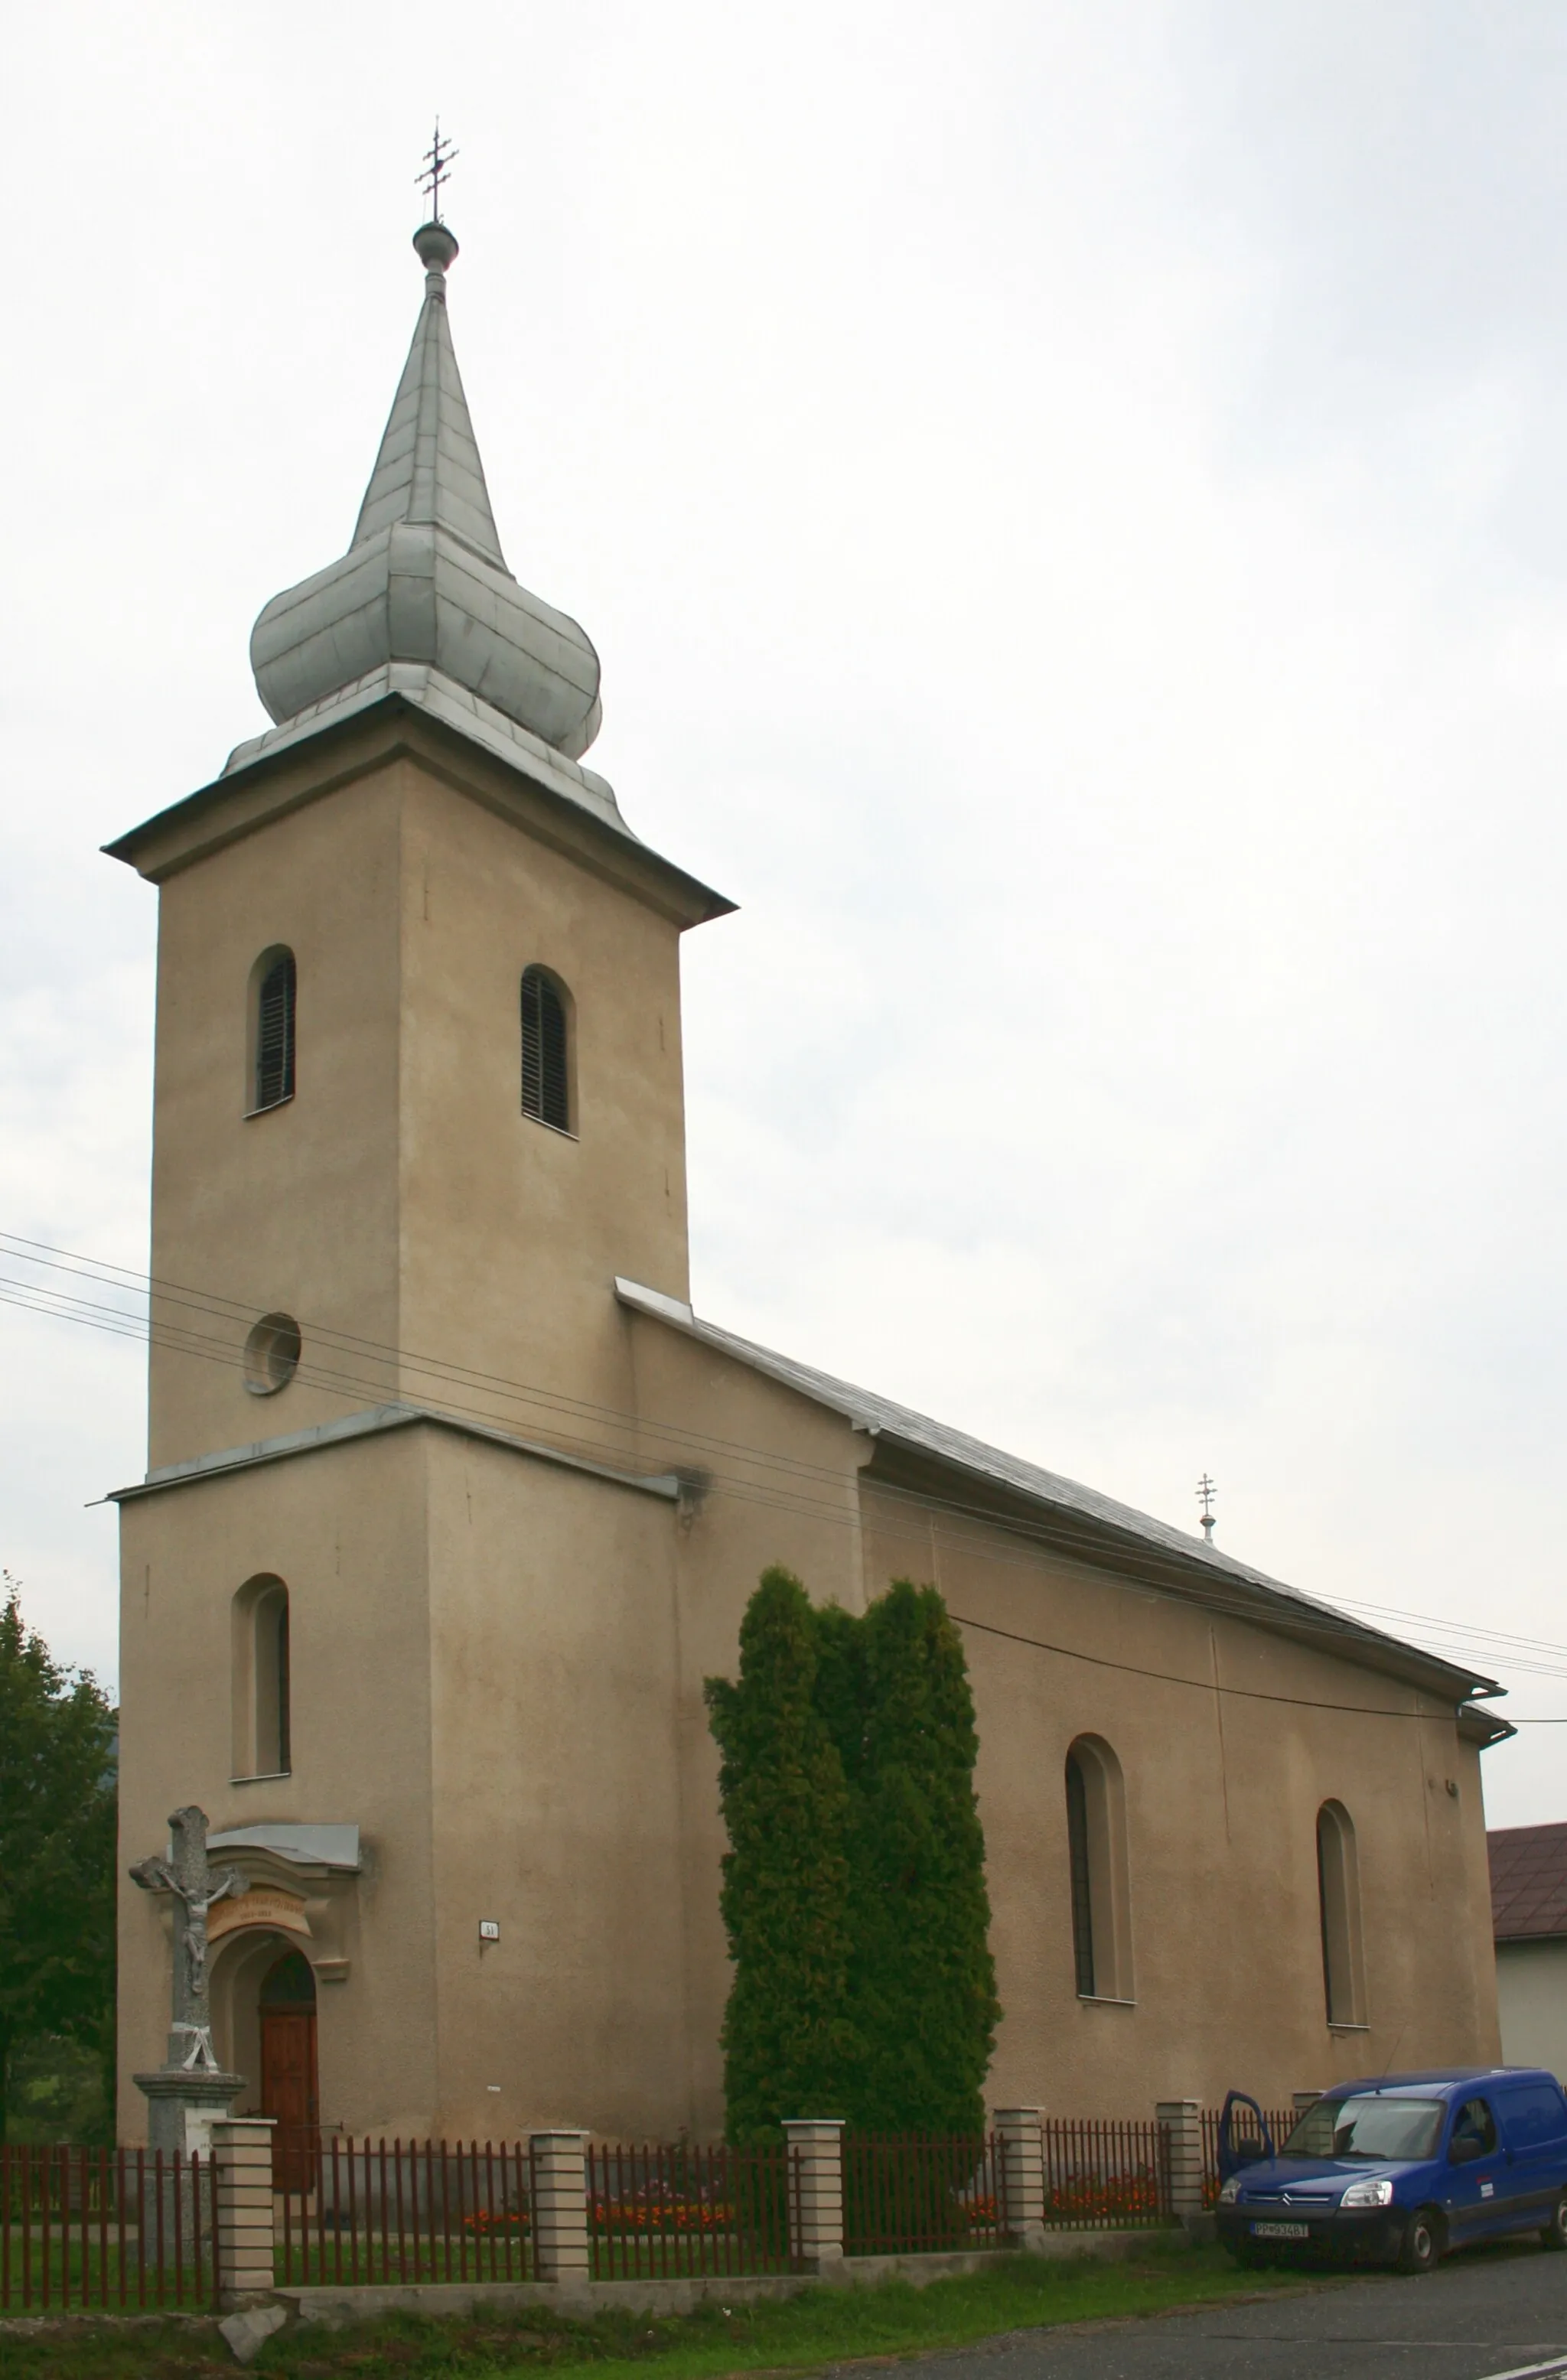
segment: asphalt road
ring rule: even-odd
[[[974,2348],[903,2365],[900,2373],[928,2374],[929,2380],[1567,2380],[1567,2256],[1529,2249],[1471,2249],[1420,2278],[1375,2276],[1294,2296],[1132,2321],[1013,2334]]]

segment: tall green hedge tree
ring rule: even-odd
[[[778,2140],[785,2117],[837,2111],[848,2076],[860,2063],[848,2016],[848,1795],[839,1752],[819,1706],[816,1618],[801,1583],[785,1570],[765,1572],[741,1624],[739,1681],[708,1680],[706,1690],[712,1729],[721,1752],[720,1795],[731,1847],[724,1859],[721,1905],[735,1970],[723,2033],[728,2135],[736,2143]]]
[[[863,1648],[863,1731],[849,1850],[854,1878],[850,2010],[864,2053],[853,2093],[854,2119],[863,2130],[974,2134],[984,2129],[983,2089],[1000,2012],[989,1938],[990,1918],[983,1836],[973,1783],[978,1738],[962,1642],[938,1591],[899,1580],[859,1621]]]
[[[43,1638],[24,1626],[16,1582],[0,1574],[6,1599],[0,1605],[0,2141],[6,2136],[8,2078],[18,2048],[63,2036],[108,2058],[113,2030],[115,1844],[115,1710],[89,1674],[70,1674],[54,1661]]]
[[[736,2141],[774,2136],[787,2114],[843,2114],[856,2129],[974,2133],[983,2129],[983,2086],[999,2012],[990,1946],[983,1838],[972,1782],[978,1739],[961,1642],[937,1591],[900,1581],[862,1617],[812,1606],[796,1579],[776,1570],[766,1573],[742,1623],[740,1683],[709,1680],[708,1697],[723,1760],[720,1789],[730,1838],[723,1903],[735,1972],[724,2033],[729,2133]]]

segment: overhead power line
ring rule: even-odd
[[[408,1376],[445,1392],[428,1401],[450,1418],[519,1433],[518,1406],[545,1419],[553,1449],[650,1476],[681,1467],[707,1492],[838,1525],[857,1526],[859,1514],[844,1506],[845,1475],[831,1467],[660,1419],[554,1393],[541,1387],[314,1324],[303,1326],[307,1347],[321,1346],[332,1360],[302,1359],[297,1378],[355,1404],[407,1401]],[[0,1231],[0,1257],[138,1301],[136,1306],[103,1302],[49,1281],[0,1272],[0,1303],[242,1370],[245,1354],[230,1332],[253,1322],[257,1306]],[[957,1524],[977,1524],[1062,1554],[1061,1524],[1050,1525],[877,1481],[876,1492],[921,1516],[953,1552],[1014,1567],[1022,1561]],[[1484,1637],[1508,1648],[1502,1665],[1523,1674],[1567,1677],[1567,1668],[1531,1656],[1567,1655],[1567,1646],[1343,1598],[1347,1605],[1471,1641]],[[1279,1590],[1283,1609],[1330,1640],[1359,1630],[1354,1620],[1330,1607]],[[1214,1683],[1113,1661],[1021,1636],[1040,1649],[1211,1692]],[[1191,1582],[1172,1598],[1235,1619],[1248,1616],[1234,1598]],[[1223,1686],[1222,1692],[1331,1709],[1365,1708]],[[1172,1594],[1145,1580],[1128,1582],[1138,1593]],[[226,1325],[221,1335],[196,1327],[202,1320]],[[743,1476],[711,1465],[739,1463]],[[670,1453],[701,1460],[671,1463]],[[1567,1724],[1541,1718],[1513,1724]],[[650,1462],[650,1440],[662,1451]]]

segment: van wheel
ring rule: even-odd
[[[1431,2209],[1420,2209],[1411,2216],[1405,2228],[1398,2257],[1398,2268],[1404,2273],[1419,2275],[1431,2273],[1439,2258],[1441,2248],[1437,2218]],[[1562,2243],[1567,2246],[1567,2235]]]
[[[1567,2250],[1567,2193],[1558,2199],[1551,2211],[1550,2217],[1540,2232],[1541,2244],[1548,2250],[1561,2251]]]

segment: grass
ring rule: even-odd
[[[494,2380],[565,2366],[593,2366],[593,2380],[714,2380],[730,2374],[816,2370],[858,2358],[901,2356],[956,2347],[1006,2331],[1083,2321],[1143,2316],[1300,2282],[1284,2275],[1239,2273],[1218,2250],[1174,2250],[1152,2240],[1135,2263],[1016,2258],[1001,2266],[918,2289],[898,2279],[865,2289],[813,2290],[788,2301],[747,2306],[710,2300],[690,2314],[655,2317],[615,2311],[576,2323],[543,2306],[444,2320],[402,2314],[334,2332],[306,2325],[270,2340],[251,2370],[273,2380],[430,2380],[432,2375]],[[208,2324],[83,2321],[32,2334],[0,2335],[0,2380],[189,2380],[237,2371],[225,2346]]]

